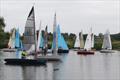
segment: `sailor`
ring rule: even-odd
[[[22,59],[25,59],[27,55],[27,54],[26,50],[23,50],[22,53]]]
[[[48,47],[47,49],[47,43],[44,47],[44,55],[47,55],[47,51]]]

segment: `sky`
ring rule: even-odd
[[[39,29],[40,25],[40,20],[42,23],[42,29],[45,29],[45,26],[48,25],[48,30],[49,32],[53,32],[53,24],[54,14],[56,11],[57,19],[57,24],[59,24],[62,33],[68,32],[69,33],[76,33],[76,34],[82,30],[83,32],[83,34],[85,34],[89,32],[91,27],[92,27],[93,33],[97,34],[101,33],[105,33],[106,30],[109,29],[110,33],[113,34],[120,32],[120,0],[18,0],[0,0],[0,16],[4,17],[6,25],[5,30],[10,32],[11,29],[15,27],[15,28],[19,28],[21,34],[24,32],[26,20],[27,20],[27,17],[33,5],[34,5],[35,9],[35,19],[36,23],[35,23],[37,31]]]

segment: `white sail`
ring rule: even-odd
[[[74,46],[74,48],[80,48],[80,45],[79,34],[77,34]]]
[[[86,39],[84,49],[88,51],[89,50],[91,50],[91,34],[88,34]]]
[[[40,24],[38,36],[37,47],[37,51],[39,51],[39,49],[41,41],[41,21]]]
[[[92,32],[92,28],[91,27],[90,31],[87,36],[85,43],[84,49],[88,51],[89,49],[90,51],[93,46],[94,48],[94,36]]]
[[[94,48],[94,34],[92,32],[91,37],[91,47]]]
[[[80,37],[80,48],[83,49],[84,47],[84,41],[82,32],[81,30]]]
[[[13,28],[12,36],[10,38],[8,43],[8,47],[11,48],[15,48],[15,28]]]
[[[104,35],[103,43],[102,48],[105,49],[110,49],[111,51],[112,47],[111,42],[110,33],[108,29]]]
[[[11,35],[8,43],[8,48],[11,48],[12,42]]]

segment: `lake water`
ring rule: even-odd
[[[61,55],[62,57],[62,61],[60,62],[47,62],[47,66],[17,66],[5,65],[4,62],[4,58],[16,56],[15,55],[14,53],[0,53],[0,80],[120,80],[120,52],[113,53],[111,54],[107,54],[96,52],[95,51],[95,55],[86,55],[88,56],[81,55],[77,55],[75,51],[70,51],[69,54],[65,55]]]

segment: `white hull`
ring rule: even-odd
[[[114,51],[112,50],[102,50],[99,52],[104,53],[114,53]]]

